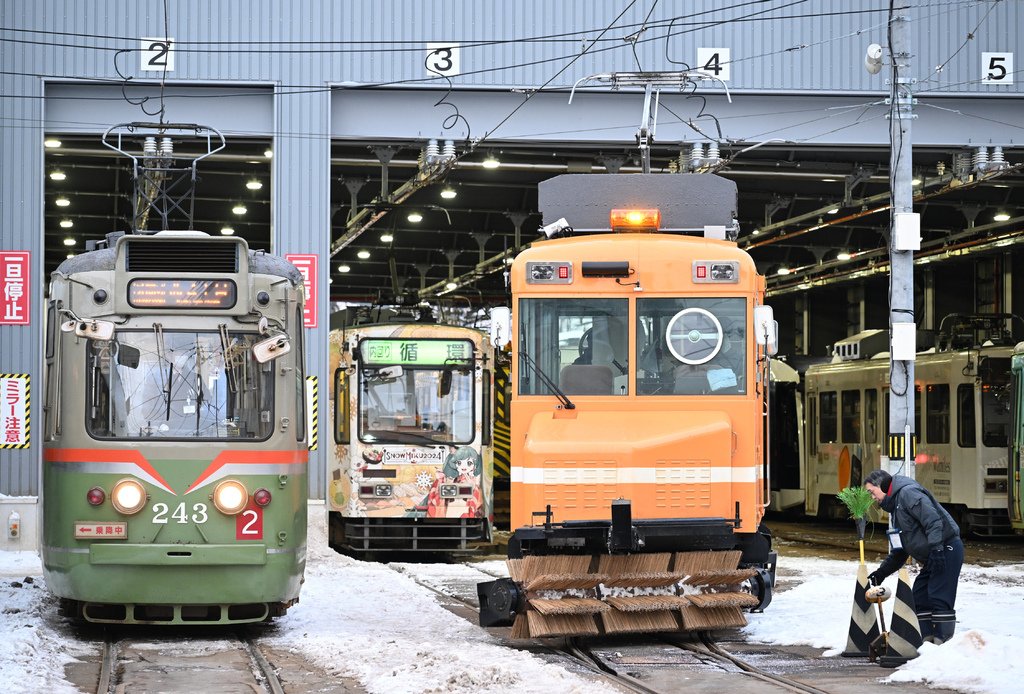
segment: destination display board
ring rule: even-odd
[[[473,359],[473,344],[469,340],[421,339],[381,339],[371,338],[361,341],[360,347],[363,363],[368,366],[400,365],[405,366],[439,366],[464,363]]]
[[[196,308],[217,309],[229,309],[235,306],[237,298],[237,289],[234,281],[225,279],[221,280],[197,279],[188,280],[159,278],[155,279],[135,279],[130,281],[128,287],[128,301],[131,306],[138,308],[161,308],[184,309]]]

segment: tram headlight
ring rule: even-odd
[[[233,480],[225,480],[217,485],[213,492],[213,501],[215,506],[223,513],[227,515],[235,515],[241,512],[246,507],[248,500],[248,494],[244,485],[240,482]]]
[[[134,479],[122,479],[115,484],[111,493],[111,501],[115,509],[122,514],[129,515],[137,513],[146,505],[147,495],[143,485]]]

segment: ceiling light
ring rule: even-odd
[[[833,215],[838,213],[839,212],[839,208],[838,207],[834,207],[827,210],[827,214]]]
[[[70,200],[64,197],[60,197],[55,200],[55,205],[59,207],[67,207],[71,204]]]
[[[247,210],[245,206],[241,204],[236,204],[232,209],[233,213],[237,215],[242,215],[246,214]]]
[[[66,179],[66,173],[60,170],[53,170],[49,175],[50,179],[56,181],[62,181]]]
[[[60,139],[54,138],[46,138],[44,141],[44,146],[47,148],[57,148],[61,147],[62,143]]]
[[[68,253],[66,256],[67,259],[70,259],[75,257],[77,255],[74,253]]]
[[[337,270],[341,273],[346,273],[350,272],[351,269],[349,265],[343,265],[345,264],[338,266]]]
[[[911,182],[913,186],[918,186],[922,184],[922,179],[918,176],[913,178]]]
[[[357,257],[364,260],[369,258],[370,256],[370,252],[366,250],[361,250],[357,253]]]
[[[993,217],[993,221],[1000,222],[1007,221],[1010,219],[1010,215],[1005,212],[997,212]]]
[[[255,178],[247,181],[245,185],[247,189],[252,190],[260,190],[263,186],[262,182]]]
[[[758,235],[761,233],[760,229],[755,229],[752,231],[752,235]]]
[[[391,243],[394,239],[393,235],[389,233],[385,233],[380,236],[380,241],[383,243]]]
[[[458,285],[455,281],[450,281],[445,284],[447,290],[452,290],[457,289]]]
[[[788,268],[784,267],[780,267],[777,271],[777,273],[776,274],[781,276],[790,274],[791,272],[792,271]]]
[[[69,228],[73,227],[74,223],[71,219],[63,219],[59,222],[59,226],[63,228]]]
[[[451,199],[456,198],[457,194],[456,190],[450,187],[445,187],[440,193],[440,197],[444,199]]]
[[[410,212],[407,217],[408,221],[415,223],[422,221],[423,217],[419,212]]]
[[[70,236],[63,239],[63,244],[66,246],[72,246],[76,245],[76,239]]]
[[[268,159],[272,158],[273,154],[273,150],[269,148],[264,151],[264,157]]]
[[[488,156],[482,163],[483,168],[488,169],[495,169],[500,166],[500,162],[497,158],[492,155],[488,155]]]
[[[235,231],[231,226],[225,226],[220,229],[220,234],[228,236],[234,235]]]
[[[844,251],[837,253],[837,260],[844,261],[851,259],[851,253]]]
[[[835,182],[838,180],[834,178],[823,178],[822,181],[823,182],[832,183],[830,182]]]

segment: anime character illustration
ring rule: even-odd
[[[482,516],[484,506],[480,482],[482,471],[482,461],[479,452],[468,446],[462,446],[448,455],[442,468],[437,468],[435,480],[421,506],[426,508],[427,517],[473,518]],[[453,485],[455,494],[442,494],[442,486]],[[461,493],[465,487],[472,487],[472,492],[468,494]]]

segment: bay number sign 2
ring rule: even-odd
[[[140,38],[140,71],[174,72],[174,53],[173,49],[174,38]]]

